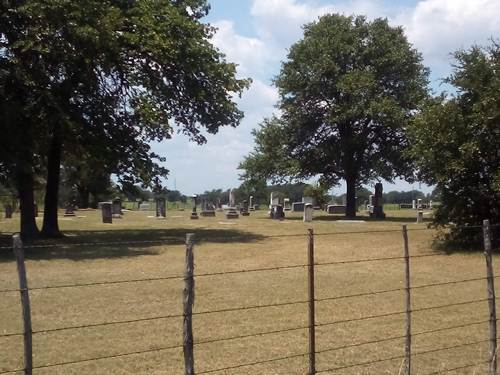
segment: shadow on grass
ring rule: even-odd
[[[313,221],[335,221],[344,220],[357,221],[364,222],[362,221],[371,222],[377,222],[381,223],[386,222],[415,223],[416,223],[416,218],[410,217],[387,217],[384,219],[376,219],[365,216],[358,216],[355,218],[347,218],[343,215],[335,215],[321,214],[323,215],[314,216]],[[303,220],[302,216],[287,216],[285,220]],[[432,219],[428,218],[424,218],[423,223],[431,223]]]
[[[42,240],[25,243],[25,257],[29,260],[39,260],[66,259],[75,261],[108,258],[119,258],[158,255],[161,250],[160,246],[181,245],[185,243],[186,233],[195,233],[195,244],[214,243],[247,243],[260,241],[266,237],[254,233],[233,229],[212,229],[176,228],[171,229],[114,230],[104,231],[71,231],[65,232],[65,237],[54,240]],[[1,246],[9,248],[0,248],[0,262],[9,262],[14,260],[10,239],[4,238]]]

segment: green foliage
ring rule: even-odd
[[[88,0],[20,1],[6,0],[0,2],[0,122],[3,134],[10,134],[0,140],[0,177],[39,173],[46,167],[48,172],[47,184],[57,188],[58,171],[60,155],[63,151],[65,168],[81,172],[78,178],[84,181],[88,174],[80,164],[87,165],[91,173],[97,165],[106,175],[114,174],[120,184],[141,183],[148,186],[157,185],[169,171],[161,165],[165,158],[151,151],[150,142],[166,140],[177,130],[199,144],[206,142],[205,133],[216,133],[221,126],[238,126],[243,114],[237,109],[234,97],[248,86],[249,81],[235,78],[236,68],[210,43],[215,29],[201,21],[210,8],[205,0],[114,1]],[[55,158],[45,158],[50,153]]]
[[[275,83],[279,90],[281,117],[266,120],[255,134],[256,150],[245,158],[239,167],[244,170],[243,178],[294,179],[299,180],[319,176],[321,184],[332,187],[342,179],[347,181],[348,215],[355,215],[355,187],[381,177],[390,181],[397,176],[410,176],[409,159],[401,152],[408,144],[404,129],[420,103],[427,95],[427,70],[422,66],[420,54],[413,49],[404,35],[402,28],[389,26],[387,20],[379,19],[370,22],[363,17],[347,17],[339,15],[325,15],[317,21],[304,26],[304,38],[292,46]]]
[[[305,186],[303,193],[303,196],[307,196],[313,198],[316,205],[322,207],[326,205],[329,201],[330,197],[328,193],[328,188],[319,184],[314,184],[316,185],[309,185]]]
[[[487,48],[473,47],[469,50],[455,53],[456,64],[453,73],[446,81],[457,88],[456,95],[449,98],[442,96],[429,101],[424,112],[416,118],[410,129],[412,144],[410,153],[415,159],[423,180],[436,186],[439,191],[442,205],[438,208],[434,216],[434,224],[441,226],[451,222],[460,226],[471,225],[480,225],[485,218],[494,223],[500,223],[500,125],[500,47],[496,42]],[[452,230],[444,239],[454,242],[480,242],[480,231]]]

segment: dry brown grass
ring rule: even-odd
[[[78,211],[79,218],[61,219],[61,226],[68,235],[59,247],[30,249],[27,255],[29,287],[182,275],[184,259],[183,239],[186,232],[196,232],[195,273],[205,273],[297,264],[305,264],[307,260],[306,231],[311,226],[316,233],[337,233],[315,237],[316,262],[402,256],[401,224],[407,221],[410,229],[425,228],[425,224],[414,224],[412,211],[390,211],[390,220],[344,223],[322,217],[310,224],[303,223],[297,214],[282,222],[266,219],[262,210],[228,224],[221,216],[190,221],[188,212],[169,212],[166,221],[147,217],[151,212],[127,212],[124,218],[111,225],[101,225],[97,211]],[[165,280],[147,282],[61,289],[33,290],[31,296],[34,330],[134,319],[181,313],[183,280]],[[176,345],[181,343],[182,319],[174,318],[38,334],[34,336],[34,362],[36,366]],[[283,270],[202,277],[196,280],[195,312],[305,300],[307,296],[307,272],[303,267]],[[196,370],[201,371],[307,352],[307,329],[195,346]],[[242,335],[307,325],[307,304],[292,305],[194,316],[194,341]],[[318,299],[403,287],[403,260],[316,266],[316,295]],[[183,368],[182,349],[162,351],[37,370],[35,374],[181,374]],[[404,314],[382,318],[361,320],[317,327],[317,351],[404,334]],[[453,254],[412,259],[412,284],[417,285],[485,276],[484,257],[479,253],[458,252]],[[319,324],[405,310],[403,291],[370,296],[330,300],[317,303],[317,320]],[[403,339],[352,347],[317,354],[317,366],[319,370],[344,366],[403,354]],[[489,316],[487,302],[413,313],[413,332],[417,332],[486,320]],[[414,374],[423,374],[487,360],[488,347],[485,343],[413,357]],[[486,281],[475,282],[413,290],[413,309],[486,298]],[[420,352],[489,338],[487,323],[468,327],[415,336],[413,351]],[[217,374],[303,374],[307,372],[306,356],[293,359],[217,372]],[[0,294],[0,334],[22,331],[18,293]],[[22,337],[1,338],[0,371],[22,367]],[[401,364],[400,359],[336,371],[340,374],[398,374]],[[15,264],[9,250],[0,250],[0,289],[16,288],[17,284]],[[411,255],[429,253],[433,231],[409,231]],[[144,244],[77,246],[70,242],[151,240],[164,239],[164,244]],[[0,232],[16,231],[17,220],[1,220]],[[453,372],[463,374],[484,374],[487,368],[479,366]],[[395,230],[387,233],[342,234],[341,232]],[[297,234],[304,236],[267,237]]]

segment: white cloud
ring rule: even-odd
[[[397,24],[403,24],[408,38],[423,55],[425,63],[430,66],[434,74],[442,75],[448,73],[452,59],[450,54],[459,49],[467,49],[474,44],[487,44],[490,37],[499,37],[500,29],[500,1],[496,0],[425,0],[420,2],[409,12],[399,14],[392,21]]]
[[[223,20],[212,24],[218,29],[213,38],[213,42],[226,56],[228,61],[238,64],[238,70],[239,74],[245,77],[257,74],[263,74],[263,71],[269,62],[269,51],[264,41],[254,38],[238,35],[234,29],[234,22]]]

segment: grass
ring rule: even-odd
[[[384,257],[402,256],[401,224],[408,224],[411,255],[431,253],[432,230],[412,230],[426,228],[426,224],[415,224],[414,210],[390,211],[386,221],[372,221],[365,217],[356,222],[343,222],[341,216],[316,214],[314,223],[302,223],[299,214],[289,214],[286,221],[271,221],[262,210],[227,224],[221,213],[215,218],[189,219],[189,212],[169,211],[166,220],[156,220],[151,212],[126,212],[124,218],[107,225],[100,224],[99,212],[79,210],[76,218],[61,218],[60,225],[67,235],[54,247],[27,249],[27,268],[30,287],[160,277],[183,274],[185,232],[195,232],[195,270],[196,274],[301,264],[307,263],[307,229],[311,227],[318,234],[315,238],[316,263]],[[171,280],[30,291],[34,331],[64,327],[182,313],[182,280]],[[34,362],[36,366],[177,345],[182,343],[182,317],[38,334],[34,335]],[[273,271],[242,273],[197,278],[194,312],[199,312],[229,308],[307,300],[307,272],[303,267]],[[345,347],[335,351],[326,351],[317,355],[317,370],[335,368],[404,354],[404,341],[400,339],[358,346],[349,345],[404,335],[404,314],[382,318],[361,320],[317,327],[317,351]],[[196,371],[202,371],[307,352],[307,329],[195,346]],[[307,325],[307,303],[194,316],[194,336],[196,341],[244,335]],[[320,299],[403,287],[404,265],[401,260],[316,266],[316,298]],[[168,350],[36,370],[35,374],[183,374],[182,349]],[[412,285],[419,285],[485,276],[485,268],[482,253],[457,252],[412,259]],[[318,324],[354,319],[404,310],[404,292],[394,292],[368,296],[327,300],[316,303],[316,320]],[[413,312],[413,333],[488,320],[487,302]],[[416,375],[488,360],[488,342],[415,356],[412,361]],[[486,281],[481,281],[412,290],[413,309],[486,298]],[[479,325],[414,336],[412,352],[420,352],[488,338],[488,324]],[[303,374],[307,372],[307,356],[223,371],[215,374]],[[22,332],[21,311],[18,293],[3,293],[0,308],[0,334]],[[22,337],[1,338],[0,371],[22,367]],[[0,289],[17,288],[16,266],[9,249],[0,250]],[[401,364],[400,359],[335,371],[341,374],[398,374]],[[19,221],[1,219],[0,231],[7,233],[18,230]],[[461,374],[486,374],[486,367],[477,366],[455,371]],[[130,242],[126,245],[77,245],[83,243]],[[142,240],[160,240],[164,243],[131,243]],[[364,232],[351,235],[344,232]]]

